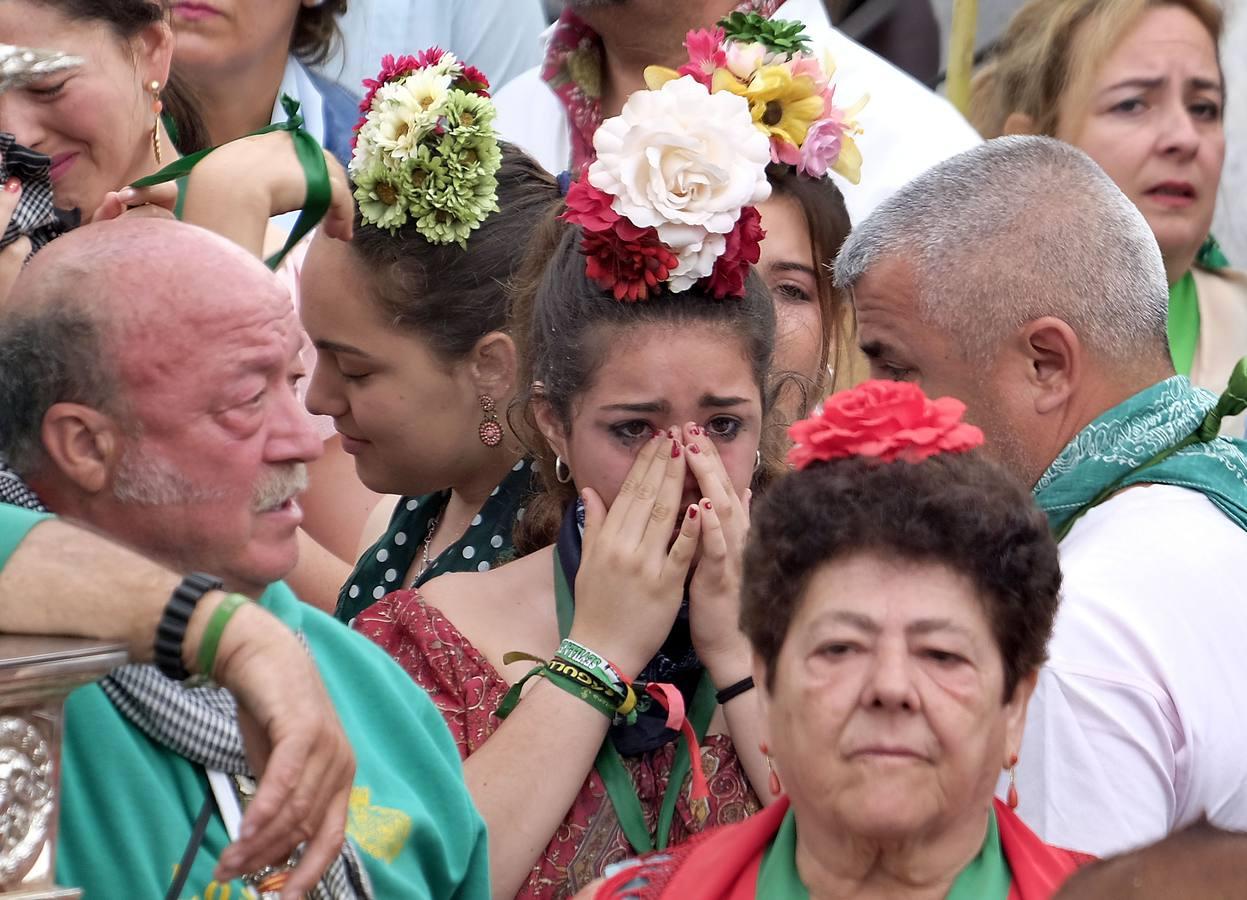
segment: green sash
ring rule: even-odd
[[[986,835],[979,853],[960,873],[946,896],[946,900],[1006,900],[1011,887],[1012,877],[1003,851],[994,810],[990,810]],[[763,858],[759,871],[755,897],[759,900],[809,900],[809,891],[800,879],[795,861],[796,845],[796,826],[794,813],[790,807]]]
[[[659,811],[656,833],[651,833],[638,794],[617,750],[609,737],[603,743],[594,765],[604,784],[625,836],[638,855],[668,846],[677,800],[691,767],[689,743],[681,735]],[[717,704],[715,689],[707,673],[702,674],[687,714],[699,742],[703,740]],[[554,557],[554,569],[557,618],[561,637],[567,637],[572,625],[574,609],[571,587],[566,578],[556,546]]]
[[[1199,341],[1201,323],[1197,291],[1193,274],[1189,271],[1170,289],[1168,313],[1168,335],[1172,359],[1176,372],[1180,375],[1190,375]],[[1209,234],[1197,255],[1195,264],[1205,269],[1215,270],[1229,267],[1229,262],[1214,237]]]
[[[1047,515],[1054,534],[1061,541],[1081,516],[1124,488],[1137,484],[1169,484],[1202,492],[1235,523],[1247,531],[1247,442],[1217,435],[1222,417],[1237,414],[1247,407],[1247,360],[1239,363],[1222,398],[1192,386],[1182,375],[1160,382],[1100,416],[1077,435],[1056,458],[1034,487],[1035,500]]]

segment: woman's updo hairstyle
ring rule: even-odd
[[[37,4],[57,11],[74,22],[94,21],[107,24],[120,40],[128,42],[146,28],[161,21],[169,21],[169,0],[32,0]],[[193,93],[184,81],[172,71],[160,94],[164,113],[172,122],[176,145],[182,153],[191,153],[209,147],[206,128],[196,107]]]
[[[356,216],[355,233],[350,246],[370,274],[372,298],[396,326],[416,332],[448,362],[464,358],[482,337],[493,331],[508,331],[511,325],[512,283],[524,264],[534,224],[561,197],[555,180],[527,155],[513,145],[499,141],[503,159],[496,176],[499,211],[490,214],[471,235],[465,250],[455,243],[433,244],[420,234],[413,218],[393,234]]]
[[[657,323],[670,326],[709,325],[738,340],[763,399],[764,421],[759,478],[764,481],[783,468],[780,429],[769,427],[773,396],[769,379],[775,332],[775,314],[769,292],[757,273],[750,270],[742,298],[716,299],[698,285],[677,294],[664,289],[648,299],[635,302],[617,301],[586,275],[586,257],[581,253],[582,229],[558,218],[567,208],[560,199],[539,224],[516,295],[514,334],[520,349],[520,386],[515,405],[522,420],[511,425],[526,441],[544,488],[528,505],[516,528],[515,547],[521,555],[553,543],[566,506],[577,498],[573,484],[560,484],[555,476],[555,455],[542,437],[535,418],[535,402],[546,402],[566,428],[570,428],[575,398],[588,389],[619,332]]]

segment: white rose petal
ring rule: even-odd
[[[707,234],[703,243],[684,248],[677,252],[678,266],[670,274],[668,285],[670,290],[677,293],[686,290],[698,281],[712,273],[716,261],[726,248],[726,236],[717,234]]]
[[[733,230],[742,208],[765,200],[771,192],[764,168],[770,161],[769,139],[754,125],[746,100],[728,92],[712,93],[688,75],[668,82],[658,91],[639,91],[630,97],[620,115],[604,122],[593,138],[597,157],[588,172],[589,183],[615,197],[611,207],[638,227],[656,227],[661,240],[681,256],[681,267],[688,275],[705,270],[699,277],[707,276],[706,257],[716,245],[715,256],[723,251],[723,243],[707,244],[707,235],[723,235]]]

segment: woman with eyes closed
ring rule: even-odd
[[[751,483],[765,471],[760,439],[772,425],[769,380],[775,325],[773,303],[735,239],[718,243],[708,225],[738,233],[757,218],[751,205],[767,197],[768,148],[741,98],[683,80],[635,96],[598,132],[621,138],[540,222],[514,312],[520,357],[519,391],[511,419],[525,431],[546,489],[529,504],[517,530],[517,544],[532,552],[487,573],[450,574],[429,581],[418,592],[393,592],[361,614],[353,626],[377,642],[429,691],[458,740],[470,789],[490,828],[494,897],[564,898],[600,876],[608,864],[651,848],[678,843],[713,825],[739,820],[760,806],[756,786],[766,784],[745,641],[736,624],[740,555],[746,533]],[[706,185],[672,228],[668,172]]]
[[[1048,900],[1087,857],[1045,845],[1015,815],[1016,791],[1003,803],[992,798],[1002,771],[1017,764],[1026,711],[1052,629],[1061,579],[1056,546],[1043,515],[1021,485],[976,452],[983,433],[959,421],[964,407],[954,399],[929,400],[912,384],[873,381],[826,399],[821,413],[792,427],[794,472],[779,479],[757,503],[744,560],[740,623],[751,644],[773,792],[781,799],[755,816],[674,849],[622,865],[604,883],[587,888],[577,900],[877,900]]]
[[[1023,133],[1052,135],[1079,147],[1097,162],[1144,214],[1162,251],[1170,284],[1169,339],[1175,369],[1197,385],[1221,393],[1236,362],[1247,353],[1247,276],[1231,267],[1209,234],[1225,155],[1225,87],[1218,55],[1224,12],[1211,0],[1032,0],[1018,10],[1000,43],[996,58],[976,77],[972,118],[985,137]],[[1226,418],[1222,432],[1243,436],[1243,417]]]

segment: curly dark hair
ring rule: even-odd
[[[977,587],[1003,661],[1005,700],[1011,698],[1019,681],[1043,664],[1058,604],[1061,581],[1057,547],[1045,518],[1025,488],[1002,469],[976,452],[938,455],[916,464],[853,458],[814,465],[779,479],[755,505],[744,561],[741,626],[773,680],[775,664],[810,579],[822,565],[857,553],[872,552],[905,560],[941,563],[969,577]]]

